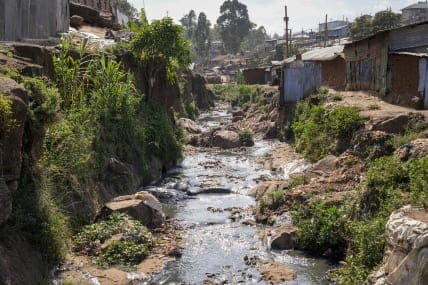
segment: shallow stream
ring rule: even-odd
[[[274,173],[264,169],[260,162],[260,158],[268,155],[279,142],[258,140],[254,147],[243,150],[226,151],[209,149],[199,149],[194,152],[187,153],[180,166],[170,171],[167,178],[157,187],[163,189],[186,188],[191,189],[211,188],[230,189],[233,194],[201,194],[188,199],[166,204],[165,211],[171,216],[176,218],[184,229],[184,238],[185,242],[182,257],[166,265],[165,269],[152,280],[151,284],[202,284],[208,279],[215,284],[267,284],[261,277],[257,267],[246,262],[246,258],[256,257],[262,260],[274,260],[285,264],[297,272],[297,280],[286,284],[328,284],[324,277],[329,265],[327,261],[305,257],[300,251],[270,251],[259,237],[263,230],[261,226],[243,225],[242,220],[254,220],[250,210],[241,210],[242,219],[231,219],[231,212],[235,208],[247,208],[256,204],[255,199],[248,195],[250,191],[262,177],[288,177],[288,173]],[[205,130],[231,122],[232,118],[227,106],[219,104],[213,111],[202,114],[198,122],[200,129]]]

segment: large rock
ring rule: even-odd
[[[415,114],[409,113],[411,114],[403,114],[399,115],[386,119],[382,119],[373,121],[369,123],[369,129],[375,131],[382,131],[386,133],[392,134],[396,134],[403,133],[407,130],[408,127],[411,122],[419,121],[423,121],[424,119],[422,115]]]
[[[379,271],[369,276],[369,283],[377,285],[396,284],[416,285],[427,284],[428,276],[428,212],[425,210],[417,210],[407,206],[393,213],[388,222],[386,228],[386,243],[385,254],[382,266]]]
[[[394,155],[402,160],[406,161],[410,159],[419,158],[421,158],[427,155],[428,155],[428,138],[423,138],[425,139],[418,139],[411,142],[405,145],[404,145],[395,151]]]
[[[270,246],[272,249],[285,250],[294,249],[296,246],[296,236],[297,228],[293,226],[285,226],[276,230],[271,239],[271,243]]]
[[[133,195],[121,196],[116,198],[110,202],[106,204],[99,214],[96,220],[100,220],[104,219],[109,215],[114,212],[126,213],[133,218],[139,221],[146,226],[152,228],[161,226],[165,220],[165,216],[162,209],[162,205],[156,197],[151,194],[147,192],[143,191]]]
[[[0,77],[0,96],[7,96],[12,102],[12,116],[13,124],[6,133],[0,133],[0,148],[2,159],[0,162],[0,172],[3,176],[0,182],[0,225],[4,223],[8,218],[11,212],[12,202],[12,194],[17,188],[17,182],[19,179],[21,174],[23,137],[25,124],[27,119],[28,107],[28,95],[25,89],[10,78]]]
[[[241,145],[239,134],[237,132],[225,130],[221,130],[216,132],[213,134],[212,142],[212,146],[215,147],[219,147],[224,149],[228,149],[240,147]]]
[[[267,262],[269,263],[262,264],[259,269],[260,273],[264,280],[268,281],[270,285],[271,284],[282,284],[287,281],[291,281],[296,280],[297,276],[296,272],[287,266],[283,264],[271,262]]]
[[[200,130],[195,122],[189,119],[185,118],[180,118],[178,122],[178,125],[184,129],[187,133],[192,134],[197,134],[201,133],[201,130]]]
[[[74,15],[70,17],[70,26],[75,27],[73,28],[78,28],[82,26],[84,22],[84,18],[82,16],[76,15]]]

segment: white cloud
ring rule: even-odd
[[[242,0],[240,1],[248,6],[251,21],[260,26],[263,25],[270,34],[276,33],[283,34],[285,29],[283,20],[284,14],[284,4],[287,3],[289,12],[290,22],[290,28],[294,31],[316,29],[319,22],[323,22],[327,13],[329,19],[337,19],[348,18],[351,20],[360,15],[365,14],[373,14],[377,11],[390,7],[395,11],[419,0],[322,0]],[[141,8],[144,1],[149,19],[158,19],[168,15],[178,21],[184,15],[193,8],[197,13],[205,12],[212,23],[214,24],[219,14],[220,7],[224,0],[130,0],[137,8]]]

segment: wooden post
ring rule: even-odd
[[[327,45],[328,35],[328,16],[326,13],[325,24],[325,36],[324,47],[328,46]]]
[[[285,32],[286,48],[286,58],[290,57],[289,56],[289,41],[288,28],[289,20],[287,7],[285,4],[285,15],[284,19],[286,27]]]

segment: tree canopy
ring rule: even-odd
[[[194,31],[196,30],[197,25],[196,18],[196,14],[194,10],[190,10],[188,14],[185,15],[179,20],[184,30],[184,35],[186,39],[190,40],[192,39],[194,35]]]
[[[377,12],[373,18],[367,15],[356,18],[354,22],[350,26],[350,35],[352,39],[356,40],[361,39],[377,32],[394,28],[399,26],[401,21],[401,15],[393,12],[389,9],[383,11]]]
[[[130,18],[130,20],[136,16],[137,14],[137,9],[131,4],[126,0],[112,0],[111,2],[113,6],[117,7],[118,9],[128,17]]]
[[[226,0],[222,5],[220,9],[221,14],[217,21],[220,30],[220,34],[225,46],[226,50],[231,53],[237,54],[239,51],[242,43],[244,39],[249,33],[253,26],[249,18],[247,6],[241,3],[237,0]]]
[[[159,78],[167,78],[170,83],[176,82],[179,69],[187,69],[191,62],[191,57],[190,44],[187,40],[183,38],[183,28],[179,25],[175,24],[171,18],[163,18],[165,19],[153,21],[151,24],[144,23],[140,26],[137,32],[137,36],[131,41],[131,48],[137,60],[140,64],[143,70],[145,88],[145,92],[148,100],[151,100],[153,88]]]
[[[197,56],[201,59],[207,58],[209,54],[210,44],[210,28],[211,24],[207,18],[206,14],[202,12],[199,15],[197,25],[195,32],[194,41],[195,45],[195,49]]]
[[[261,49],[265,46],[264,45],[265,40],[269,39],[269,37],[267,33],[265,27],[261,26],[257,28],[253,28],[245,38],[240,48],[244,51],[251,51]]]

